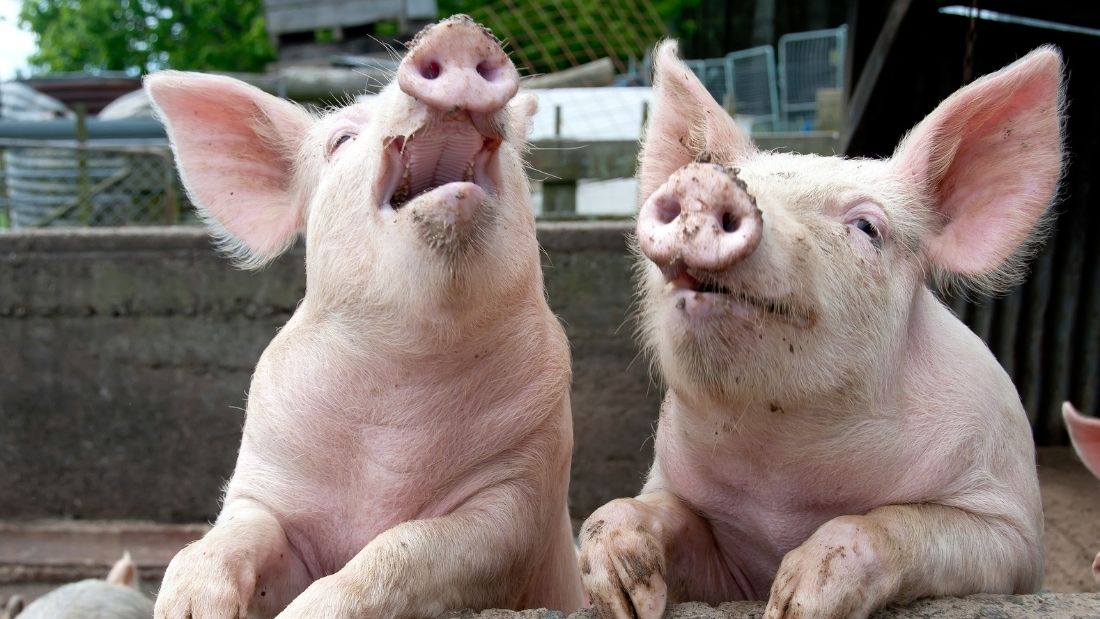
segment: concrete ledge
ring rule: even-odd
[[[0,233],[0,472],[0,519],[146,519],[164,522],[200,522],[216,516],[221,488],[233,468],[239,442],[245,393],[259,354],[293,312],[305,289],[303,243],[259,272],[239,271],[214,251],[206,231],[198,227],[102,229],[52,229]],[[560,317],[572,345],[574,376],[572,399],[576,434],[570,506],[579,519],[612,498],[636,494],[651,460],[651,435],[661,394],[633,340],[631,312],[633,259],[627,250],[628,221],[607,222],[547,222],[538,224],[546,287],[553,311]]]
[[[979,595],[962,598],[944,598],[919,600],[907,606],[886,608],[871,615],[876,619],[1060,619],[1100,617],[1100,594],[1064,594],[1042,593],[1033,595]],[[676,604],[666,611],[665,619],[761,619],[765,606],[764,602],[733,602],[714,607],[699,603]],[[479,612],[469,610],[455,611],[443,615],[440,619],[565,619],[562,612],[539,609],[520,611],[490,610]],[[593,610],[587,609],[569,615],[569,619],[599,619]]]

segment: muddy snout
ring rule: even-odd
[[[737,177],[736,170],[715,164],[692,163],[678,170],[645,201],[638,215],[637,234],[641,250],[650,260],[662,267],[680,261],[688,268],[717,271],[725,269],[751,254],[758,247],[762,233],[762,218],[754,197],[750,195],[744,182]]]
[[[490,31],[464,15],[457,15],[424,29],[413,41],[409,52],[398,67],[397,76],[401,91],[440,111],[464,109],[472,112],[489,113],[500,110],[516,94],[518,87],[518,72],[496,38]]]

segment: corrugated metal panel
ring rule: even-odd
[[[1100,413],[1100,261],[1093,238],[1100,238],[1100,217],[1085,205],[1073,202],[1063,206],[1047,245],[1033,264],[1028,280],[1001,298],[949,299],[948,303],[960,318],[987,343],[1016,385],[1039,444],[1065,443],[1065,432],[1060,410],[1063,401],[1070,400],[1083,410],[1095,414]]]

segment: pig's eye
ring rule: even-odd
[[[341,133],[336,136],[335,139],[330,140],[327,150],[326,156],[330,157],[345,143],[355,138],[355,135],[350,133]]]
[[[865,218],[859,218],[854,223],[855,227],[868,236],[874,246],[880,249],[882,248],[882,239],[879,231],[873,222]]]

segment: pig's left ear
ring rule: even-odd
[[[654,87],[648,122],[643,140],[639,169],[640,203],[642,203],[678,169],[694,161],[701,155],[711,155],[717,163],[731,164],[756,150],[751,138],[735,124],[733,120],[714,99],[692,71],[677,57],[677,41],[669,40],[660,44],[654,54]]]
[[[1055,47],[1039,48],[1015,63],[962,88],[943,102],[901,142],[891,162],[897,174],[916,182],[939,216],[934,228],[922,240],[924,253],[935,267],[986,293],[1005,289],[1020,277],[1024,261],[1033,247],[1040,240],[1044,216],[1055,197],[1063,166],[1063,110],[1062,59]]]

